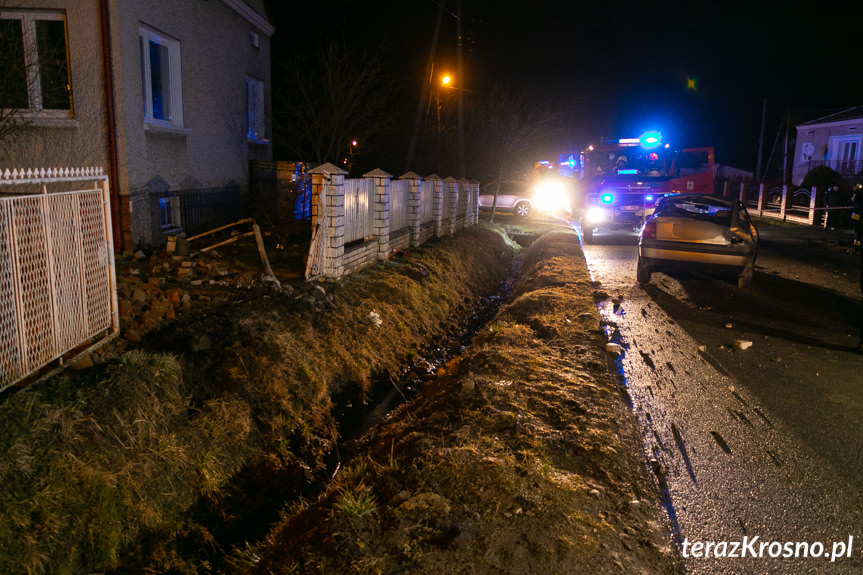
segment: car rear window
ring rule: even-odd
[[[727,226],[731,224],[731,207],[726,204],[706,199],[692,199],[667,197],[661,203],[656,214],[662,216],[685,217],[701,220],[710,221]]]

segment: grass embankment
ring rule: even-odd
[[[323,285],[333,296],[324,313],[316,314],[290,296],[266,292],[245,292],[241,299],[176,322],[146,339],[144,345],[84,371],[72,372],[0,399],[0,573],[77,574],[98,572],[147,573],[209,573],[228,568],[233,550],[264,535],[284,504],[325,473],[324,459],[338,440],[331,399],[338,393],[364,397],[375,378],[394,375],[410,356],[451,333],[474,299],[495,289],[508,268],[512,251],[500,233],[474,228],[413,251],[409,257],[359,273],[340,285]]]
[[[354,447],[354,455],[321,500],[295,504],[261,544],[234,555],[237,572],[250,574],[341,573],[440,575],[448,574],[679,573],[678,556],[659,506],[658,490],[646,471],[634,416],[624,404],[616,377],[608,372],[595,298],[604,297],[590,280],[584,256],[572,230],[544,235],[528,250],[513,298],[475,339],[470,350],[410,402],[402,406]]]

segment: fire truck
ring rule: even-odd
[[[588,147],[580,157],[580,180],[577,216],[581,225],[584,241],[591,243],[597,230],[638,229],[653,212],[656,202],[669,193],[713,193],[713,171],[714,153],[712,148],[695,148],[676,151],[663,142],[660,132],[646,132],[637,138],[603,139],[600,144]]]

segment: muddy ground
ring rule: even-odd
[[[275,258],[273,269],[288,289],[278,291],[256,279],[254,258],[216,256],[141,254],[121,259],[123,335],[75,370],[0,399],[0,448],[7,454],[0,471],[6,489],[0,503],[0,570],[39,573],[677,573],[681,562],[660,504],[660,487],[643,458],[636,424],[607,353],[596,304],[609,296],[590,279],[576,235],[570,228],[538,220],[472,229],[406,252],[338,283],[303,284]],[[437,351],[458,344],[468,316],[498,294],[514,263],[520,271],[502,308],[457,355]],[[364,433],[355,435],[346,420],[372,410],[376,399],[394,389],[403,403]]]

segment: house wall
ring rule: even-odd
[[[251,76],[263,81],[265,89],[265,117],[270,119],[270,39],[224,2],[192,0],[152,0],[145,2],[111,0],[115,87],[118,107],[119,165],[120,193],[128,198],[131,243],[136,246],[160,245],[171,232],[159,228],[158,197],[176,191],[203,190],[247,192],[250,160],[270,160],[272,155],[269,143],[251,143],[246,138],[245,77]],[[143,94],[139,29],[142,25],[180,41],[183,126],[179,130],[159,128],[145,122],[143,111]],[[253,47],[249,37],[252,32],[257,32],[259,47]],[[235,218],[241,215],[226,214]]]
[[[66,17],[69,63],[72,89],[73,111],[70,119],[36,119],[16,134],[14,139],[0,143],[0,169],[87,166],[108,168],[107,142],[104,126],[104,91],[100,44],[100,23],[98,2],[86,2],[63,0],[42,0],[10,4],[17,9],[28,10],[35,9],[65,11]]]
[[[863,119],[857,119],[819,125],[812,124],[797,126],[797,135],[792,176],[792,183],[799,186],[808,172],[814,167],[826,161],[840,160],[835,142],[847,138],[863,139]],[[858,143],[858,161],[861,157],[861,147]],[[805,156],[809,150],[813,153],[808,160]]]

